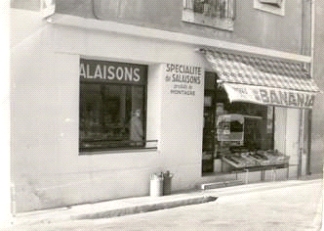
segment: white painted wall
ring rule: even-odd
[[[174,174],[173,190],[178,190],[191,187],[200,180],[201,168],[201,160],[203,89],[203,81],[196,91],[197,95],[193,97],[185,97],[171,96],[165,93],[166,87],[163,82],[164,72],[162,63],[170,62],[198,66],[206,63],[201,55],[193,52],[194,47],[151,40],[68,27],[50,25],[43,21],[38,27],[31,26],[12,45],[11,53],[12,105],[12,174],[16,192],[17,212],[126,197],[148,195],[150,173],[169,170]],[[95,155],[78,155],[79,85],[79,56],[92,57],[105,60],[149,64],[147,113],[148,138],[159,140],[159,149],[149,151],[105,152]],[[26,17],[23,22],[19,10],[13,10],[12,22],[23,23],[26,27],[38,16]],[[13,38],[18,31],[12,30]]]
[[[161,152],[165,166],[168,166],[169,170],[175,174],[173,181],[175,190],[180,189],[190,188],[194,187],[201,174],[202,148],[203,111],[204,87],[204,70],[202,67],[201,84],[191,84],[196,95],[193,95],[170,94],[171,89],[174,89],[175,83],[166,81],[167,71],[166,73],[167,64],[162,64],[161,76],[162,80],[162,99],[161,122]],[[185,58],[181,64],[187,65]],[[194,64],[192,65],[196,67],[198,65]]]
[[[9,7],[9,1],[3,1],[0,8],[0,29],[2,33],[0,47],[1,51],[0,60],[1,74],[0,97],[0,129],[1,133],[0,138],[0,151],[1,155],[0,174],[0,181],[1,185],[0,194],[0,227],[5,227],[10,225],[12,220],[11,212],[11,208],[10,181],[10,77],[9,68],[10,64],[8,59],[10,51],[9,50],[9,30],[8,26],[10,21],[9,20],[9,13],[7,10]]]
[[[146,118],[147,122],[146,129],[146,136],[147,140],[156,140],[161,141],[161,121],[162,99],[162,91],[160,90],[162,87],[162,79],[160,76],[162,66],[158,64],[153,64],[149,66],[148,73],[149,78],[148,79],[147,95],[151,97],[147,97],[147,111]],[[158,141],[158,150],[160,150],[160,146]]]

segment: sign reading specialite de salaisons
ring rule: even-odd
[[[146,84],[147,78],[147,66],[144,65],[134,64],[115,62],[88,59],[80,58],[80,81],[96,81],[112,83],[129,84],[142,85]]]
[[[196,93],[196,86],[201,85],[203,82],[203,71],[202,67],[185,65],[169,63],[165,65],[165,82],[166,82],[169,89],[168,88],[170,94],[181,95],[185,95],[194,96]]]

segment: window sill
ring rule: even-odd
[[[95,150],[79,151],[79,156],[99,155],[108,154],[121,154],[134,153],[153,152],[153,151],[156,152],[158,151],[158,148],[156,147],[144,148],[146,147],[139,147],[137,148],[122,148],[118,149],[102,150]]]

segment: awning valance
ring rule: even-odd
[[[245,102],[265,105],[282,106],[287,107],[302,108],[311,109],[314,103],[315,96],[315,92],[310,92],[289,90],[259,86],[240,84],[224,83],[223,85],[228,95],[230,102]]]
[[[302,63],[289,62],[280,60],[276,60],[244,55],[227,53],[218,51],[204,50],[204,55],[218,76],[228,94],[230,101],[239,101],[271,105],[276,105],[303,108],[311,108],[313,104],[315,94],[319,92],[319,89],[312,78],[303,67]]]

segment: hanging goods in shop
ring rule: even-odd
[[[225,115],[220,115],[217,120],[217,137],[218,141],[233,142],[237,141],[238,142],[243,143],[244,131],[244,116],[239,114],[229,114]]]

